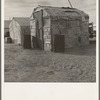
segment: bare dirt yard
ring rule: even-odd
[[[5,82],[95,82],[96,80],[96,46],[94,42],[89,45],[90,46],[76,48],[72,49],[67,49],[65,53],[58,53],[48,52],[40,50],[23,49],[22,47],[14,44],[5,44],[5,60],[4,71],[5,75],[4,76]]]

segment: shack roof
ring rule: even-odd
[[[9,28],[9,27],[11,20],[4,20],[4,28]]]
[[[33,12],[33,13],[38,11],[39,8],[40,10],[40,8],[44,10],[48,13],[49,17],[54,18],[58,18],[71,19],[76,18],[74,19],[79,18],[85,17],[89,18],[89,15],[80,10],[76,9],[77,8],[63,7],[58,7],[44,6],[39,6],[35,8]]]
[[[14,17],[13,19],[18,22],[19,25],[22,26],[30,26],[30,22],[28,17]]]

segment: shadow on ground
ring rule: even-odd
[[[96,56],[96,41],[90,41],[90,44],[87,46],[79,47],[75,48],[67,49],[65,51],[66,54],[77,55],[81,55],[92,56]]]

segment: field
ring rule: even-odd
[[[67,49],[65,53],[58,53],[48,52],[40,50],[24,49],[20,46],[13,44],[6,44],[5,42],[5,51],[4,76],[5,82],[95,82],[96,80],[96,47],[95,43],[91,43],[89,46],[76,48],[72,49]]]

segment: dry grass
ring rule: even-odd
[[[95,46],[96,45],[92,44],[90,46],[73,49],[67,50],[67,52],[65,53],[59,53],[47,52],[39,50],[30,50],[24,49],[20,46],[19,46],[12,44],[5,44],[5,81],[8,82],[95,82],[96,80],[96,63],[95,50]],[[78,51],[79,49],[79,53]]]

